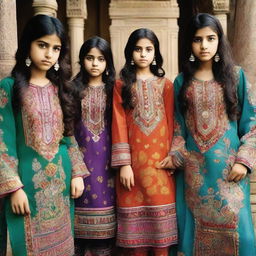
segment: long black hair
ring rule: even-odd
[[[226,108],[227,113],[230,120],[234,120],[237,119],[237,112],[238,114],[237,105],[236,82],[236,77],[234,63],[231,52],[230,46],[225,36],[221,25],[218,19],[210,14],[204,13],[199,13],[192,18],[190,25],[187,31],[187,36],[185,45],[186,47],[184,57],[182,70],[184,77],[184,82],[180,92],[179,98],[181,107],[184,114],[188,107],[188,103],[185,94],[188,87],[196,71],[199,68],[200,62],[196,57],[194,62],[189,61],[189,58],[192,52],[192,43],[197,30],[206,27],[210,27],[217,35],[219,40],[217,52],[221,60],[218,62],[213,61],[212,70],[213,70],[214,78],[218,83],[220,83],[223,89]]]
[[[132,32],[128,40],[124,50],[125,58],[125,62],[124,66],[120,72],[120,77],[123,82],[122,93],[123,107],[126,109],[131,109],[134,107],[132,103],[132,95],[131,90],[132,86],[136,81],[136,65],[131,65],[133,53],[137,43],[141,39],[146,38],[151,41],[154,46],[155,50],[155,57],[156,65],[150,65],[150,70],[155,76],[162,77],[166,74],[162,67],[163,63],[163,59],[161,53],[160,54],[159,42],[158,38],[152,30],[145,28],[141,28]]]
[[[80,50],[79,54],[79,58],[80,70],[73,80],[73,82],[77,91],[76,96],[77,94],[80,100],[84,97],[83,93],[85,88],[89,87],[88,86],[90,75],[86,70],[84,65],[84,61],[89,51],[93,48],[97,48],[101,52],[104,57],[106,61],[106,67],[102,75],[102,80],[105,85],[105,91],[107,96],[107,100],[106,113],[111,111],[112,106],[112,102],[113,88],[115,81],[115,68],[114,68],[112,52],[110,46],[108,42],[102,38],[97,36],[95,36],[85,41]],[[80,103],[79,106],[80,109]]]
[[[29,80],[31,76],[30,68],[25,65],[25,60],[30,54],[31,43],[36,40],[47,35],[56,34],[60,38],[61,46],[60,55],[58,59],[59,65],[59,70],[55,71],[53,66],[47,71],[46,76],[54,85],[58,87],[58,91],[60,102],[62,108],[64,125],[65,128],[64,135],[73,135],[74,125],[75,107],[72,100],[71,86],[68,81],[70,80],[71,74],[69,54],[68,41],[63,25],[59,20],[53,17],[45,15],[36,15],[29,20],[24,29],[19,42],[15,57],[16,59],[16,63],[11,73],[15,80],[14,87],[13,106],[17,112],[21,107],[21,101],[23,92],[29,84]]]

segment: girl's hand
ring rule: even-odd
[[[123,186],[130,191],[131,191],[131,188],[135,185],[134,180],[134,176],[133,171],[130,165],[125,165],[120,168],[120,181]]]
[[[30,211],[28,199],[26,194],[23,189],[19,189],[11,194],[10,198],[11,202],[11,207],[14,214],[19,214],[23,215],[30,214]]]
[[[237,163],[235,163],[231,170],[231,171],[228,176],[228,181],[232,181],[237,182],[241,180],[245,177],[247,173],[247,169],[244,165]]]
[[[82,177],[74,177],[73,179],[72,177],[71,184],[71,198],[75,199],[76,198],[80,197],[82,194],[84,190],[84,182]]]
[[[156,167],[156,168],[163,169],[175,169],[175,167],[172,160],[172,156],[168,156],[164,158]]]

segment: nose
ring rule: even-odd
[[[98,65],[98,61],[97,58],[94,58],[92,64],[94,65],[92,66],[97,66]]]
[[[207,49],[208,44],[207,46],[207,40],[202,40],[201,47],[203,49]]]
[[[141,57],[145,57],[146,55],[146,51],[147,50],[143,49],[141,51]]]
[[[50,48],[48,48],[46,52],[46,56],[47,58],[51,58],[53,54],[53,50]]]

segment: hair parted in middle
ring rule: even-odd
[[[187,30],[186,38],[184,59],[182,62],[182,70],[184,77],[184,82],[180,92],[179,98],[181,107],[184,113],[186,112],[187,108],[187,102],[185,94],[186,90],[190,84],[193,77],[200,65],[200,62],[196,57],[194,62],[189,61],[189,58],[192,52],[192,44],[197,30],[207,27],[209,27],[217,34],[218,38],[218,47],[217,52],[221,60],[217,62],[213,61],[212,64],[212,69],[215,80],[221,84],[223,90],[227,113],[230,120],[236,120],[238,115],[237,106],[236,83],[237,83],[235,73],[235,66],[232,55],[230,46],[223,31],[221,24],[217,18],[207,13],[200,13],[194,16],[193,16],[191,21]]]
[[[39,14],[40,15],[33,16],[27,23],[22,33],[15,56],[16,59],[16,63],[12,71],[12,76],[15,80],[14,88],[13,105],[15,110],[19,111],[21,107],[21,101],[24,89],[29,86],[29,82],[31,75],[30,68],[26,66],[25,61],[27,57],[29,57],[32,42],[42,37],[55,34],[61,40],[61,48],[58,60],[59,66],[59,70],[55,71],[53,66],[47,71],[46,76],[53,84],[53,85],[58,87],[58,91],[60,102],[62,109],[65,128],[64,135],[72,135],[74,130],[74,119],[76,109],[73,102],[71,95],[72,88],[69,82],[71,75],[68,40],[63,24],[56,18],[47,15]]]
[[[160,50],[159,41],[157,37],[153,31],[149,29],[145,28],[141,28],[132,32],[129,37],[124,51],[125,57],[125,63],[124,67],[120,70],[120,77],[123,82],[122,94],[123,106],[126,109],[132,109],[133,107],[131,100],[132,96],[131,91],[132,86],[136,81],[136,64],[134,65],[131,64],[133,53],[135,49],[137,42],[141,39],[145,38],[151,41],[154,46],[155,52],[155,59],[156,65],[150,65],[150,69],[153,74],[158,77],[162,77],[166,74],[162,67],[163,63],[163,59]]]
[[[89,74],[86,70],[84,65],[84,61],[89,51],[93,48],[97,48],[101,52],[104,57],[106,61],[106,68],[102,75],[102,80],[105,85],[105,90],[107,97],[107,110],[111,109],[112,105],[112,98],[113,88],[115,81],[115,71],[112,52],[109,44],[106,40],[98,36],[94,36],[85,41],[83,45],[81,46],[79,54],[79,58],[80,70],[76,76],[74,77],[73,82],[75,83],[75,87],[80,100],[83,98],[83,92],[86,87],[88,87],[89,79]],[[80,109],[80,104],[79,107]]]

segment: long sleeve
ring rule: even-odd
[[[241,163],[248,167],[251,172],[256,168],[256,92],[255,87],[248,82],[245,77],[244,73],[242,69],[240,69],[239,72],[238,96],[239,103],[241,116],[238,123],[238,130],[241,144],[238,151],[236,161],[237,163]]]
[[[174,93],[175,91],[174,100],[175,105],[174,118],[174,136],[172,142],[171,150],[169,154],[176,158],[177,158],[183,162],[186,157],[187,157],[188,153],[185,146],[186,138],[187,137],[186,132],[186,126],[184,118],[181,112],[180,106],[179,103],[179,93],[183,83],[183,77],[181,73],[175,80],[174,83]]]
[[[164,100],[165,110],[167,121],[169,133],[169,140],[172,144],[174,125],[174,91],[172,82],[170,80],[166,79],[164,90],[164,94],[163,96]]]
[[[12,105],[12,96],[14,80],[10,78],[5,78],[0,83],[0,197],[17,190],[23,186],[23,185],[18,174],[18,162],[16,150],[16,127],[14,115]]]
[[[72,167],[72,178],[77,177],[85,177],[90,175],[90,174],[83,160],[83,155],[79,148],[74,136],[69,136],[71,137],[65,137],[64,139],[67,145],[68,149],[68,153],[71,161]]]
[[[117,81],[114,88],[113,97],[113,106],[112,129],[112,166],[115,167],[132,164],[131,163],[130,146],[129,147],[128,138],[128,131],[126,119],[126,114],[124,109],[122,105],[122,100],[121,93],[122,85],[120,81]]]

